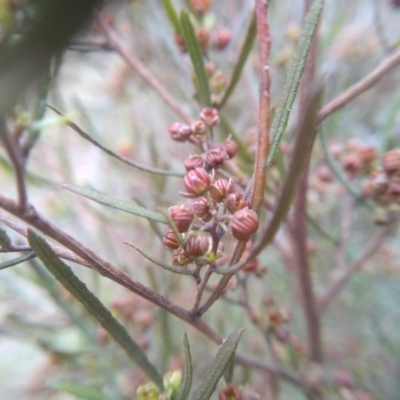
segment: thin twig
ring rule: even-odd
[[[52,249],[59,257],[73,262],[77,264],[82,265],[86,267],[91,267],[90,264],[74,253],[59,246],[51,245],[50,246]],[[1,222],[25,237],[27,236],[27,230],[26,226],[22,224],[13,218],[4,213],[5,212],[0,211],[0,222]],[[29,246],[12,246],[11,251],[24,251],[33,251]]]
[[[380,64],[371,72],[334,99],[332,100],[321,109],[319,113],[319,121],[321,122],[330,115],[347,104],[359,95],[374,85],[378,81],[399,64],[400,64],[400,48],[382,60]]]
[[[192,122],[192,118],[183,110],[178,101],[173,98],[168,91],[162,84],[131,51],[126,48],[119,37],[109,24],[101,13],[98,13],[96,19],[106,35],[110,47],[120,55],[132,69],[140,75],[142,79],[154,89],[165,102],[175,113],[181,117],[183,121],[189,124]]]
[[[25,181],[25,161],[23,157],[20,149],[17,142],[13,140],[8,131],[4,118],[2,117],[0,121],[0,136],[2,140],[11,162],[14,168],[15,173],[17,190],[18,196],[19,206],[22,211],[25,211],[27,206],[28,198]]]
[[[357,260],[348,266],[346,266],[334,272],[335,278],[327,288],[324,295],[322,295],[318,303],[318,310],[319,314],[323,313],[344,288],[347,283],[351,278],[364,264],[378,249],[383,243],[393,229],[394,222],[388,226],[382,229],[373,236],[364,247],[364,251],[362,252]]]
[[[198,285],[195,299],[191,312],[192,315],[195,316],[198,310],[202,296],[204,292],[206,286],[213,272],[212,267],[208,266],[203,278]]]

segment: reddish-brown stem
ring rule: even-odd
[[[268,7],[268,2],[264,0],[256,0],[256,12],[260,67],[259,80],[259,109],[258,132],[258,140],[255,160],[253,189],[251,199],[251,208],[257,211],[263,202],[266,180],[266,176],[267,158],[270,146],[269,141],[270,109],[270,80],[269,65],[270,39],[269,26],[267,21]]]
[[[330,115],[350,102],[359,95],[374,85],[379,80],[391,70],[400,64],[400,48],[396,51],[384,58],[378,66],[371,72],[327,104],[319,111],[319,120],[322,121]]]
[[[258,143],[253,177],[249,184],[252,185],[251,200],[251,208],[257,211],[263,202],[266,178],[267,157],[269,149],[269,129],[270,107],[270,84],[269,63],[270,41],[269,27],[267,22],[268,8],[268,3],[264,0],[256,0],[256,12],[260,67],[259,88],[260,99],[259,110],[258,133]],[[199,310],[200,315],[204,314],[214,303],[220,296],[234,273],[221,277],[215,290]],[[230,266],[238,263],[246,246],[246,242],[238,242],[230,262]]]
[[[109,46],[120,55],[131,68],[151,87],[155,90],[158,94],[173,111],[182,118],[183,121],[189,124],[192,122],[192,118],[183,110],[178,101],[174,99],[166,88],[162,84],[146,67],[134,54],[125,47],[119,37],[111,27],[102,14],[98,12],[97,20],[107,37]]]
[[[322,349],[320,333],[320,324],[313,287],[311,273],[311,268],[308,257],[307,246],[307,201],[308,179],[308,172],[309,158],[306,167],[302,174],[294,203],[294,209],[291,224],[291,233],[296,261],[298,283],[302,298],[302,304],[306,322],[310,359],[315,362],[322,363]],[[299,122],[294,135],[298,136],[306,134],[303,121],[306,116],[306,110],[312,99],[317,57],[318,35],[315,34],[313,41],[307,60],[300,86],[300,91]],[[306,13],[311,5],[311,1],[306,0]]]

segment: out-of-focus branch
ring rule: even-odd
[[[357,260],[348,266],[343,267],[336,271],[334,271],[335,277],[326,290],[324,295],[322,295],[318,303],[318,311],[321,315],[339,295],[349,280],[379,248],[383,243],[393,229],[394,222],[388,226],[382,229],[373,236],[364,247],[364,249]]]
[[[15,172],[15,176],[18,196],[19,206],[22,211],[25,211],[27,206],[28,198],[25,181],[25,161],[20,148],[17,142],[10,135],[7,129],[6,123],[3,117],[0,116],[0,136],[2,140],[7,153],[13,166]]]
[[[97,20],[107,37],[109,46],[120,55],[131,68],[140,75],[143,80],[158,93],[158,94],[173,111],[182,118],[182,120],[189,124],[192,122],[192,118],[183,110],[178,101],[174,99],[166,88],[162,84],[146,67],[135,55],[126,48],[119,37],[109,24],[102,14],[98,12],[97,16]]]
[[[74,253],[61,247],[53,245],[50,245],[52,249],[59,257],[87,267],[91,267],[90,264]],[[27,230],[26,226],[20,223],[6,214],[0,210],[0,222],[22,235],[22,236],[27,237]],[[8,251],[33,251],[29,246],[14,246]]]
[[[320,324],[314,292],[311,274],[311,268],[308,257],[307,244],[307,204],[308,176],[309,164],[311,156],[311,148],[305,161],[306,166],[301,176],[297,193],[294,202],[294,209],[290,229],[296,261],[297,279],[302,298],[302,302],[303,310],[306,322],[308,344],[311,362],[322,363],[322,349],[320,333]],[[300,99],[299,108],[299,122],[295,131],[296,138],[308,135],[310,131],[316,132],[317,128],[317,109],[311,106],[314,94],[313,92],[317,63],[318,37],[318,27],[308,55],[300,86],[299,95]],[[306,0],[305,5],[305,11],[307,12],[311,6],[311,1]]]
[[[332,100],[321,109],[319,113],[319,118],[320,122],[339,109],[343,107],[359,95],[371,87],[391,70],[400,64],[400,48],[382,60],[380,64],[371,72],[334,99]]]

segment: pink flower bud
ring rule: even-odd
[[[202,197],[201,197],[191,203],[191,206],[194,213],[197,217],[201,218],[207,215],[210,211],[210,207],[208,203],[206,198]]]
[[[174,123],[169,126],[169,132],[171,136],[172,139],[176,141],[186,141],[190,136],[193,133],[191,128],[188,125],[177,122]]]
[[[259,227],[259,218],[255,212],[246,207],[236,212],[233,216],[230,222],[230,227],[233,236],[237,239],[241,241],[247,241],[251,236]]]
[[[219,50],[223,50],[229,43],[231,39],[231,32],[229,29],[225,28],[221,27],[223,28],[217,28],[214,33],[212,37],[212,44],[215,48]]]
[[[237,153],[239,148],[237,143],[234,140],[230,139],[226,139],[222,144],[222,145],[224,148],[229,159],[233,158]]]
[[[215,147],[211,149],[206,153],[206,162],[210,167],[211,168],[216,169],[220,167],[224,164],[226,158],[224,149],[220,147]]]
[[[201,112],[199,116],[200,120],[202,120],[206,125],[210,127],[214,127],[218,125],[220,121],[218,110],[214,108],[204,108]]]
[[[211,179],[209,175],[205,169],[199,167],[189,171],[184,178],[184,183],[187,193],[186,197],[197,197],[201,195],[208,190],[211,184]]]
[[[204,168],[205,164],[205,162],[201,155],[190,155],[188,159],[185,161],[184,165],[187,171],[192,170],[199,167]]]
[[[169,214],[174,222],[179,232],[183,233],[188,230],[194,218],[193,211],[189,205],[181,205],[179,206],[173,206],[169,208]]]
[[[229,212],[234,213],[239,210],[249,206],[249,204],[242,194],[235,193],[231,193],[226,196],[224,203],[224,205]]]
[[[205,123],[203,121],[199,120],[200,121],[194,121],[196,122],[192,123],[191,128],[195,137],[200,138],[204,136],[207,132],[207,127]]]
[[[179,248],[180,245],[178,240],[175,234],[172,230],[170,230],[164,235],[163,240],[163,242],[166,247],[173,250]]]
[[[233,181],[230,179],[231,180],[221,179],[217,179],[211,186],[209,190],[209,194],[212,199],[213,200],[217,202],[222,202],[228,194],[234,193],[235,189],[235,185]]]
[[[209,245],[209,238],[205,236],[195,235],[197,236],[191,236],[188,240],[185,245],[185,251],[188,256],[193,257],[199,257],[203,256],[207,252]]]

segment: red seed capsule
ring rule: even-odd
[[[221,202],[225,199],[228,194],[234,193],[235,189],[235,185],[233,181],[230,179],[231,180],[221,179],[217,179],[211,186],[209,190],[209,194],[212,200],[216,201],[217,202]]]
[[[255,212],[246,207],[236,212],[233,216],[230,222],[230,227],[233,236],[237,239],[241,241],[247,241],[251,236],[257,230],[259,226],[259,218]]]
[[[209,238],[205,236],[195,235],[197,236],[191,236],[188,240],[185,245],[185,251],[188,256],[193,257],[199,257],[203,256],[207,252],[209,245]]]
[[[201,112],[199,116],[200,120],[202,120],[206,125],[210,127],[214,127],[218,125],[220,121],[218,110],[214,108],[204,108]]]
[[[199,167],[204,168],[205,164],[205,162],[201,155],[190,155],[189,158],[185,161],[184,165],[187,171],[192,170]]]
[[[227,195],[224,201],[224,205],[229,212],[234,213],[239,210],[249,206],[249,204],[242,194],[234,193],[232,193]]]
[[[164,235],[163,240],[164,245],[167,247],[167,248],[175,250],[175,249],[179,248],[180,245],[178,240],[175,234],[172,230],[170,230]]]
[[[387,152],[383,155],[383,168],[385,172],[388,176],[390,176],[400,171],[400,148],[396,148]]]
[[[183,233],[187,231],[189,228],[194,218],[193,212],[190,206],[188,205],[181,205],[179,206],[173,206],[168,209],[169,213],[177,228],[179,232]]]
[[[187,193],[187,197],[197,197],[201,195],[208,190],[211,184],[211,179],[207,171],[203,168],[199,167],[189,171],[184,178],[184,183]]]

